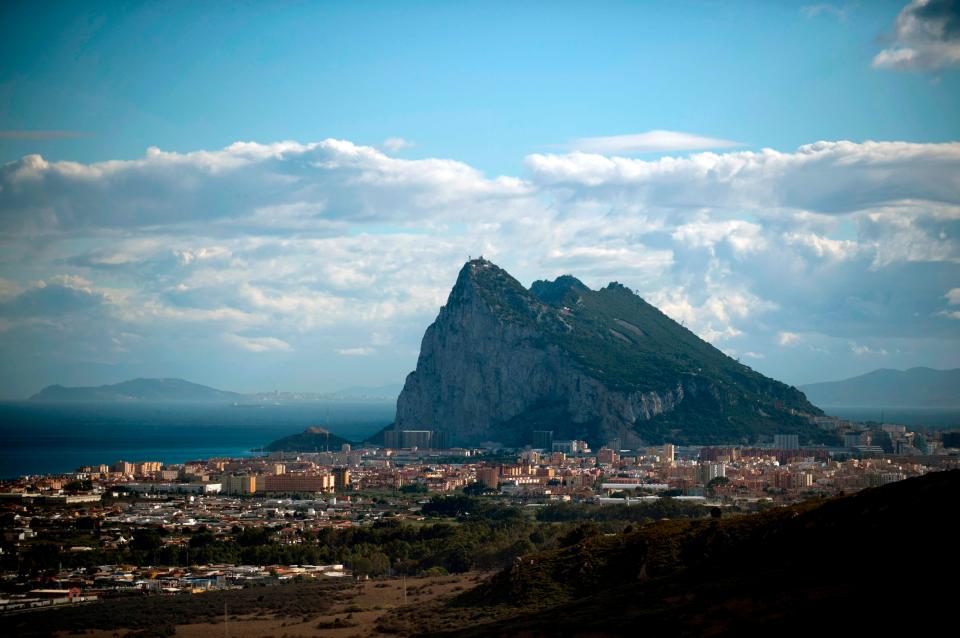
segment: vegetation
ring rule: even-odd
[[[490,265],[472,270],[476,288],[493,311],[505,321],[533,328],[544,346],[553,344],[568,352],[579,367],[614,391],[672,393],[678,406],[648,421],[637,421],[636,431],[645,441],[654,444],[665,442],[710,444],[755,442],[759,436],[776,432],[798,432],[804,442],[832,442],[832,437],[813,426],[805,416],[823,414],[799,390],[763,375],[718,350],[620,284],[612,283],[600,291],[593,291],[568,275],[551,282],[538,281],[528,290],[502,269]],[[538,405],[503,427],[504,431],[538,429],[550,424],[566,436],[595,436],[590,423],[571,423],[563,403]],[[457,288],[450,298],[455,302]]]
[[[340,451],[342,445],[355,443],[338,436],[322,428],[316,427],[309,427],[302,433],[285,437],[272,442],[264,449],[268,451],[314,452],[333,451]]]
[[[633,635],[639,626],[652,635],[765,634],[801,635],[816,631],[824,617],[861,632],[902,627],[916,634],[933,630],[949,616],[953,589],[942,584],[942,575],[959,567],[950,527],[942,523],[939,512],[960,487],[960,471],[934,473],[845,497],[814,500],[749,516],[720,516],[718,510],[708,519],[659,521],[613,535],[601,534],[594,523],[583,523],[570,530],[554,548],[523,557],[482,585],[428,609],[398,610],[381,620],[380,631],[404,634],[476,636],[489,635]],[[891,545],[942,548],[927,560],[882,559]],[[845,609],[918,609],[923,614],[844,614]]]
[[[349,599],[349,582],[320,581],[312,582],[207,592],[201,595],[151,596],[136,594],[97,603],[16,615],[10,619],[12,635],[26,637],[51,636],[58,632],[66,635],[92,629],[106,630],[125,629],[135,630],[127,636],[163,636],[174,635],[176,625],[199,623],[223,623],[225,608],[231,617],[253,615],[267,617],[300,619],[325,614],[335,603]]]

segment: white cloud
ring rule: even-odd
[[[405,149],[415,146],[413,142],[407,140],[401,137],[390,137],[383,141],[382,146],[385,150],[392,153],[396,153]]]
[[[601,137],[578,138],[567,145],[570,149],[587,153],[612,154],[654,153],[736,147],[745,145],[733,141],[702,136],[684,132],[660,130],[652,130],[643,133]]]
[[[953,0],[912,0],[898,14],[895,25],[895,36],[893,45],[879,52],[873,59],[874,68],[902,70],[931,70],[960,65],[960,4]]]
[[[761,226],[757,224],[740,220],[728,220],[724,221],[698,221],[684,224],[676,228],[672,234],[672,238],[681,243],[694,247],[708,248],[712,252],[715,245],[723,240],[729,243],[735,254],[740,255],[757,251],[766,247],[766,240],[763,235]]]
[[[839,240],[821,236],[811,232],[792,232],[784,235],[784,240],[789,244],[799,245],[807,248],[819,257],[835,260],[843,260],[851,258],[857,255],[861,248],[857,242],[852,240]]]
[[[856,342],[850,342],[849,346],[853,353],[858,356],[884,356],[888,355],[888,351],[882,348],[876,349],[870,348],[869,346],[857,344]]]
[[[267,337],[249,337],[236,334],[228,334],[223,338],[227,342],[250,352],[259,353],[273,351],[290,351],[291,347],[288,343],[278,338],[266,336]]]
[[[788,208],[835,214],[861,210],[874,205],[895,202],[923,201],[946,204],[953,207],[952,216],[960,214],[960,143],[918,144],[903,142],[866,142],[861,144],[846,141],[813,143],[801,147],[793,154],[768,149],[721,154],[701,153],[682,158],[666,157],[651,161],[576,152],[563,155],[532,154],[525,159],[534,182],[545,187],[574,189],[578,195],[589,194],[610,199],[622,194],[638,205],[723,208],[758,210]]]
[[[350,348],[336,348],[335,351],[339,354],[345,356],[368,356],[373,354],[377,351],[371,347],[352,347]]]
[[[786,356],[755,359],[764,372],[778,375],[803,361],[810,381],[822,369],[886,350],[888,366],[900,361],[889,339],[905,340],[904,350],[925,351],[943,366],[960,364],[951,314],[960,264],[960,144],[818,142],[795,150],[695,154],[648,161],[583,153],[529,156],[526,177],[488,178],[467,164],[447,159],[403,160],[348,142],[329,140],[319,143],[235,144],[220,150],[180,154],[152,150],[139,160],[81,164],[30,157],[0,167],[0,356],[5,361],[30,361],[30,371],[0,380],[41,386],[66,365],[145,363],[134,374],[148,376],[150,362],[170,361],[188,371],[207,364],[211,373],[255,380],[231,384],[257,387],[272,374],[270,385],[334,390],[346,381],[364,383],[371,370],[385,383],[402,379],[414,366],[423,331],[435,315],[467,256],[484,254],[526,283],[570,273],[595,289],[618,280],[699,335],[745,357],[802,342]],[[342,356],[335,377],[321,364],[323,353]],[[255,367],[237,364],[248,352],[283,354],[257,357]]]
[[[800,341],[800,337],[798,334],[786,331],[780,331],[777,335],[777,341],[779,345],[783,346],[787,346],[792,345]]]
[[[960,305],[960,288],[951,288],[944,296],[947,300],[949,305]]]
[[[226,248],[222,246],[209,246],[193,250],[187,249],[173,251],[182,265],[189,265],[196,261],[226,258],[230,256],[230,251]]]
[[[0,220],[0,229],[37,233],[88,228],[172,227],[179,224],[214,223],[248,224],[258,228],[302,225],[303,215],[312,215],[317,226],[339,221],[408,221],[413,214],[418,220],[456,211],[460,220],[511,213],[511,203],[531,194],[528,184],[512,177],[486,178],[481,172],[461,162],[441,159],[403,160],[390,157],[373,148],[331,139],[315,143],[282,142],[273,144],[237,143],[220,150],[173,153],[151,148],[143,159],[82,164],[74,162],[49,162],[35,154],[0,167],[0,208],[6,213]]]

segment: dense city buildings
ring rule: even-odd
[[[160,460],[119,461],[81,467],[64,476],[31,476],[5,481],[0,488],[0,513],[4,518],[2,553],[10,567],[33,557],[38,547],[56,544],[67,557],[88,552],[117,552],[153,533],[158,566],[144,572],[107,564],[86,581],[85,595],[131,585],[193,591],[196,587],[226,587],[291,574],[333,578],[348,572],[340,565],[312,566],[252,565],[177,567],[183,557],[196,555],[199,537],[235,542],[250,530],[267,529],[278,546],[294,546],[326,530],[342,530],[384,521],[424,520],[422,509],[432,496],[463,491],[509,505],[542,506],[557,502],[635,506],[668,499],[746,512],[880,486],[933,471],[960,467],[960,438],[953,432],[913,431],[901,426],[850,423],[822,418],[819,427],[835,432],[844,444],[833,447],[799,445],[795,435],[776,435],[764,446],[682,446],[670,444],[623,450],[616,440],[592,453],[583,441],[555,441],[550,431],[534,432],[536,442],[522,449],[432,448],[430,431],[403,431],[399,440],[411,447],[341,446],[338,451],[282,452],[243,458],[208,458],[168,466]],[[57,577],[76,580],[78,574],[66,569]]]

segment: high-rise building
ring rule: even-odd
[[[228,494],[240,494],[247,495],[256,493],[258,488],[257,476],[253,475],[236,476],[230,475],[226,475],[221,478],[221,491]]]
[[[445,449],[448,445],[447,438],[447,433],[443,431],[429,430],[389,430],[384,433],[384,446],[388,448],[397,449],[403,448],[404,449],[416,448],[423,449]]]
[[[286,474],[278,476],[263,476],[263,491],[270,492],[315,492],[328,491],[334,489],[334,476],[330,474],[317,475],[297,474]]]
[[[351,484],[349,467],[338,467],[333,469],[334,486],[337,491],[345,491],[350,489]]]
[[[120,473],[126,475],[133,475],[135,470],[135,464],[121,460],[114,463],[111,467],[111,471],[116,473]]]
[[[553,444],[553,431],[539,430],[532,431],[532,448],[551,451]]]
[[[609,448],[601,448],[597,454],[597,459],[598,463],[611,465],[619,462],[619,453]]]
[[[797,434],[774,434],[774,448],[782,450],[795,450],[799,449],[799,438]]]
[[[499,484],[499,468],[495,467],[486,467],[482,468],[479,468],[477,474],[477,480],[486,487],[493,489],[497,488]]]
[[[675,445],[667,443],[663,445],[662,452],[662,460],[666,462],[671,462],[675,460]]]
[[[697,477],[700,483],[706,484],[715,478],[721,477],[725,477],[725,465],[721,463],[702,463],[697,469]]]

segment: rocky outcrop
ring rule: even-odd
[[[554,282],[537,282],[531,292],[488,260],[472,260],[463,267],[448,300],[424,335],[416,370],[409,375],[397,402],[396,429],[434,429],[447,431],[452,442],[469,445],[491,440],[514,446],[529,443],[532,430],[553,430],[556,438],[579,438],[596,445],[617,438],[630,447],[658,437],[646,436],[641,425],[678,408],[692,393],[722,403],[725,391],[711,380],[681,371],[657,375],[656,381],[634,378],[611,369],[610,362],[630,363],[630,357],[650,359],[642,341],[651,339],[640,318],[632,316],[606,318],[593,304],[599,299],[608,305],[621,288],[594,292],[572,277],[563,277]],[[590,350],[613,349],[594,358]]]

